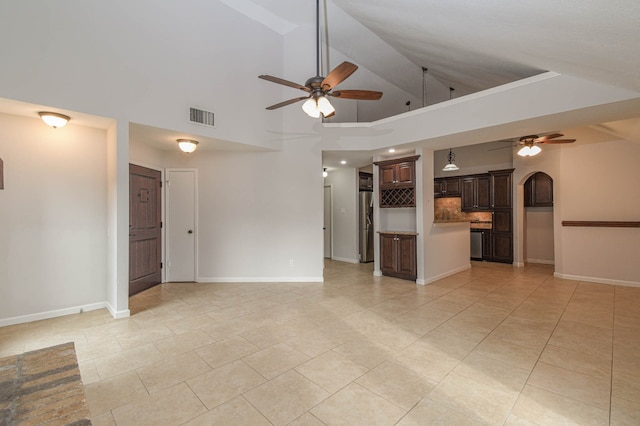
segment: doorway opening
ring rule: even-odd
[[[537,172],[530,175],[524,182],[523,223],[523,257],[525,264],[555,264],[554,238],[553,179],[544,172]]]

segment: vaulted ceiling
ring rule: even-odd
[[[326,6],[329,44],[380,76],[419,97],[422,89],[422,67],[444,84],[456,89],[456,94],[468,94],[547,71],[554,71],[629,89],[640,90],[640,3],[636,0],[616,0],[593,2],[578,0],[551,1],[547,0],[482,0],[321,0],[321,7]],[[294,25],[313,22],[315,14],[315,0],[237,0],[224,3],[257,7],[253,11],[263,9],[267,15],[271,13]]]

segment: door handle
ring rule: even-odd
[[[188,233],[191,234],[193,233],[193,230],[188,230]]]

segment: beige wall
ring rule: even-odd
[[[553,208],[526,208],[525,227],[525,239],[526,243],[525,250],[525,258],[527,263],[533,263],[554,264],[554,233]]]
[[[0,155],[4,160],[5,189],[0,192],[0,326],[87,310],[106,307],[107,297],[107,155],[105,131],[71,124],[59,129],[48,127],[39,119],[0,114]]]
[[[514,181],[517,185],[517,205],[514,213],[517,226],[516,243],[517,262],[524,262],[524,213],[522,195],[522,185],[528,176],[541,170],[554,178],[554,258],[556,275],[565,278],[629,285],[640,285],[640,265],[637,260],[640,249],[640,228],[601,228],[561,227],[561,221],[638,221],[640,217],[640,168],[637,163],[640,158],[640,144],[611,136],[586,128],[561,131],[567,135],[578,140],[575,144],[558,146],[544,146],[541,154],[532,158],[514,159]]]

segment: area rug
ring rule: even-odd
[[[69,425],[80,426],[91,425],[90,413],[87,407],[76,356],[74,343],[66,343],[60,345],[28,352],[18,355],[0,358],[0,425],[25,425]]]

